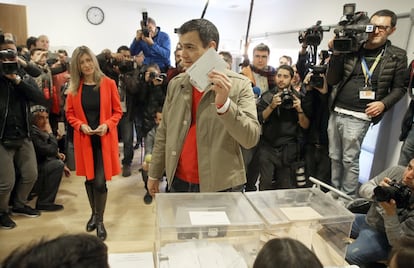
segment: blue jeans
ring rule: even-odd
[[[388,259],[388,255],[391,248],[389,244],[385,233],[377,231],[376,229],[368,225],[365,220],[367,215],[363,214],[355,214],[356,218],[352,226],[351,235],[352,238],[356,238],[356,240],[348,246],[345,258],[348,263],[352,265],[361,265],[380,261]]]
[[[399,158],[398,165],[407,166],[409,162],[413,157],[414,159],[414,124],[413,126],[409,132],[408,131],[408,135],[403,144],[401,148],[400,156]]]
[[[352,116],[331,112],[328,124],[329,152],[329,155],[331,159],[332,185],[336,188],[349,195],[355,196],[358,185],[359,171],[359,160],[361,148],[361,145],[371,123],[371,122],[356,118]]]

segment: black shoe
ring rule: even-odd
[[[12,214],[17,215],[21,215],[29,217],[36,217],[40,216],[41,212],[37,210],[30,207],[26,205],[23,205],[25,206],[21,208],[15,207],[12,208]]]
[[[96,214],[92,214],[91,217],[87,223],[86,228],[87,232],[91,232],[96,229]]]
[[[127,177],[131,176],[131,169],[130,165],[123,165],[122,170],[122,175],[123,177]]]
[[[143,199],[145,204],[151,204],[153,199],[151,195],[147,192],[144,197]]]
[[[38,204],[37,206],[36,204],[36,209],[42,211],[57,211],[62,210],[64,209],[63,205],[55,204]]]
[[[103,222],[99,222],[96,224],[97,236],[99,238],[103,241],[106,239],[107,235],[107,233],[104,226]]]
[[[9,217],[8,213],[4,212],[2,213],[0,213],[0,228],[7,229],[12,229],[16,227],[16,223]]]
[[[139,149],[139,145],[140,147],[139,143],[136,143],[134,147],[132,148],[135,150]]]

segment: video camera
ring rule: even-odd
[[[315,66],[310,66],[309,68],[313,75],[311,77],[309,83],[309,85],[313,87],[322,88],[324,84],[324,79],[321,75],[321,74],[325,74],[327,70],[327,66],[325,65],[313,65]]]
[[[321,22],[322,21],[318,20],[315,25],[312,26],[304,31],[300,31],[298,37],[299,43],[301,43],[305,42],[307,45],[312,46],[319,46],[323,38],[323,32],[325,31],[329,31],[331,27],[327,26],[321,26]]]
[[[121,74],[124,74],[132,71],[135,69],[134,62],[135,61],[130,60],[126,60],[118,61],[115,59],[111,58],[110,61],[110,62],[113,66],[117,66]]]
[[[394,180],[387,184],[391,185],[389,186],[377,186],[374,190],[374,194],[376,201],[381,202],[388,202],[392,199],[395,200],[397,208],[409,208],[412,193],[411,189],[407,186],[403,184],[399,183],[398,183]]]
[[[334,31],[336,37],[333,42],[333,50],[337,52],[344,53],[349,53],[359,51],[360,45],[368,39],[368,33],[371,33],[375,31],[375,26],[369,23],[370,21],[369,17],[367,16],[367,12],[360,11],[355,13],[356,3],[351,3],[343,5],[343,15],[341,20],[338,24]]]
[[[142,16],[141,27],[142,32],[145,37],[149,37],[150,35],[150,33],[148,27],[148,13],[146,12],[142,12]]]
[[[18,73],[19,65],[17,61],[17,54],[14,50],[8,49],[4,49],[6,50],[0,50],[0,73],[7,74],[16,74]]]

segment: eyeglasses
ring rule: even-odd
[[[377,25],[375,25],[375,29],[379,29],[377,30],[381,32],[387,31],[390,27],[391,29],[391,26]]]

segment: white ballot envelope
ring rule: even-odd
[[[200,92],[204,92],[212,82],[209,82],[208,75],[210,71],[215,70],[222,72],[226,69],[226,63],[216,51],[214,48],[211,48],[206,52],[195,62],[194,62],[190,68],[188,68],[186,72],[189,74],[192,85],[197,88]]]

